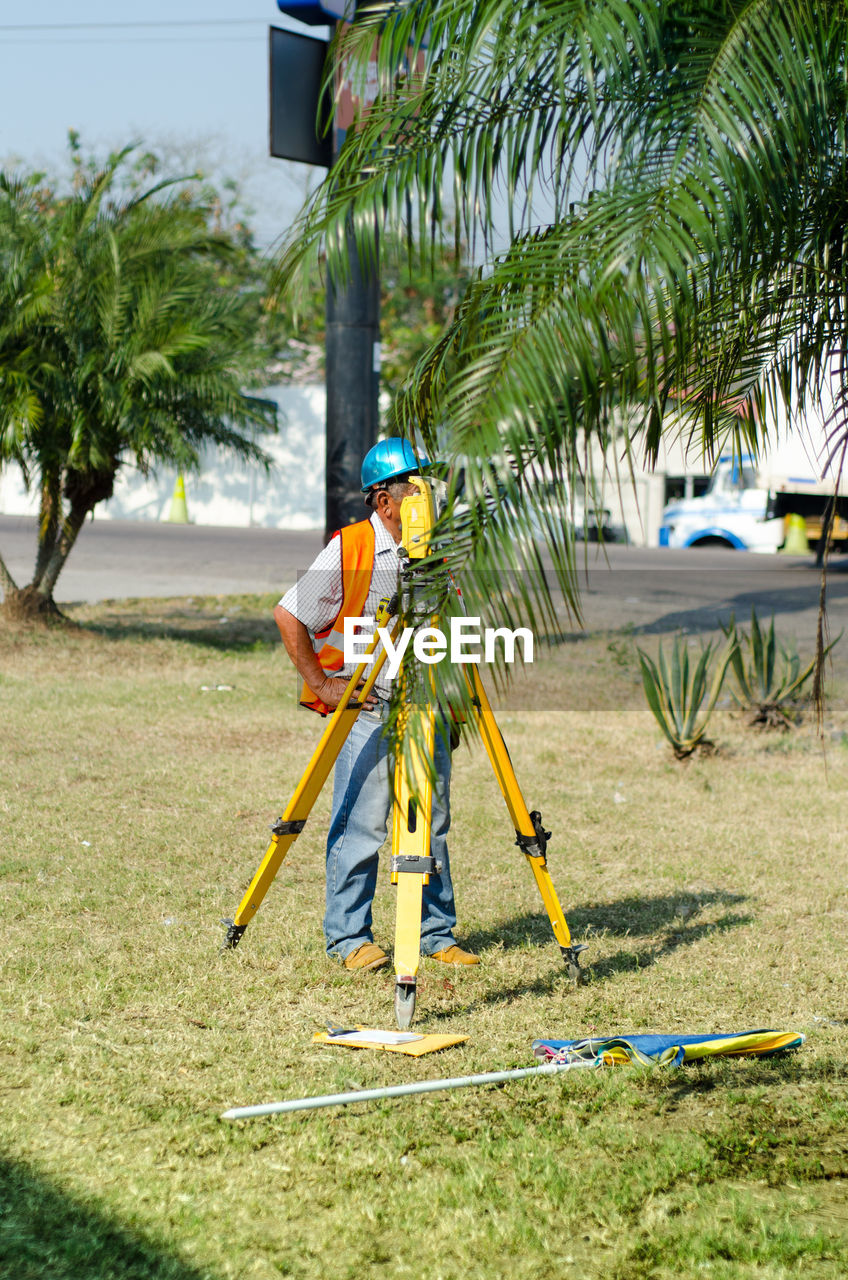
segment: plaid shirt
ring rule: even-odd
[[[343,603],[343,590],[340,540],[333,538],[319,554],[308,569],[300,575],[297,582],[280,600],[279,604],[306,626],[314,643],[315,633],[330,627],[337,617]],[[397,545],[375,512],[370,517],[375,536],[375,554],[371,582],[362,615],[374,620],[380,600],[396,595],[398,588],[398,568]],[[391,686],[384,666],[374,685],[374,692],[385,700],[390,696]],[[355,669],[354,664],[345,663],[336,674],[348,679]]]

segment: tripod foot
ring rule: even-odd
[[[416,999],[416,983],[414,979],[398,980],[395,987],[394,1005],[397,1025],[400,1030],[406,1030],[410,1025],[414,1015]]]
[[[588,972],[581,968],[579,958],[581,952],[587,949],[587,944],[576,944],[570,947],[561,947],[561,951],[570,976],[575,981],[576,985],[585,985],[588,980]]]
[[[247,927],[246,925],[236,925],[232,919],[224,918],[220,922],[227,926],[227,933],[224,941],[221,947],[222,952],[230,949],[234,949],[238,944]]]

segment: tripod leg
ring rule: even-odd
[[[531,868],[554,934],[570,976],[579,984],[584,983],[586,975],[579,962],[580,953],[585,949],[585,944],[574,944],[546,863],[546,846],[551,834],[543,829],[540,812],[528,810],[513,768],[505,742],[496,722],[490,703],[476,668],[472,666],[470,675],[466,666],[466,678],[473,696],[482,738],[516,832],[516,843],[523,851]]]
[[[233,919],[221,921],[228,927],[222,950],[235,948],[262,902],[290,848],[303,829],[313,806],[321,792],[356,719],[365,697],[370,692],[387,657],[385,649],[381,649],[375,656],[372,664],[361,663],[352,676],[341,701],[330,718],[291,800],[282,815],[272,827],[272,839]],[[379,642],[375,632],[375,639],[366,651],[368,655],[374,653]],[[377,625],[385,625],[387,618],[378,614]],[[357,693],[358,687],[367,669],[368,674]],[[398,628],[396,624],[392,634],[394,641]]]
[[[394,955],[396,974],[394,1002],[395,1014],[398,1027],[403,1030],[410,1026],[415,1011],[418,969],[419,965],[422,892],[426,877],[408,872],[399,872],[397,876],[396,926]]]
[[[430,872],[438,869],[430,854],[432,799],[432,783],[421,753],[425,752],[432,762],[434,742],[434,710],[412,706],[408,715],[418,717],[417,736],[413,733],[409,748],[409,760],[401,750],[395,765],[392,848],[392,881],[397,887],[394,959],[396,975],[395,1011],[398,1028],[406,1029],[414,1016],[420,949],[423,887],[428,883]]]

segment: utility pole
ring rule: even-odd
[[[341,527],[362,519],[364,514],[360,483],[360,461],[377,440],[380,355],[380,294],[378,233],[375,223],[373,251],[360,257],[352,227],[346,232],[347,272],[327,280],[325,377],[326,383],[326,469],[325,540]],[[341,67],[336,69],[336,101],[330,155],[311,149],[320,108],[316,87],[313,101],[300,102],[298,114],[310,113],[312,139],[295,155],[291,144],[292,72],[304,66],[299,53],[284,63],[278,58],[275,69],[274,36],[281,47],[289,33],[272,32],[271,75],[271,154],[323,164],[335,162],[356,112],[368,106],[376,89],[376,75],[368,77],[360,95],[354,96]],[[344,0],[278,0],[278,7],[288,15],[308,24],[338,27],[340,21],[354,18],[356,3]],[[309,40],[308,44],[326,43]],[[292,36],[296,42],[305,38]]]
[[[339,528],[363,518],[363,498],[360,488],[361,459],[377,441],[380,356],[380,285],[377,259],[378,241],[376,227],[374,257],[370,264],[361,262],[352,230],[346,232],[349,273],[347,280],[336,282],[328,275],[326,309],[326,525],[325,538],[329,538]]]

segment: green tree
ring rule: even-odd
[[[102,167],[83,159],[73,137],[74,175],[69,191],[55,191],[40,174],[0,175],[0,465],[17,464],[41,498],[37,548],[32,582],[20,588],[0,558],[0,581],[7,615],[57,615],[52,592],[87,515],[111,495],[119,469],[132,464],[145,471],[160,462],[192,470],[204,445],[219,445],[243,457],[266,461],[254,433],[275,426],[266,405],[249,391],[262,385],[269,347],[261,273],[251,267],[251,250],[242,228],[215,229],[215,194],[187,180],[145,181],[130,149],[112,155]]]
[[[440,338],[455,316],[471,275],[464,245],[439,246],[427,262],[407,254],[400,237],[383,237],[381,245],[381,343],[382,347],[381,386],[389,392],[393,405],[402,392],[409,372]]]
[[[469,607],[514,625],[517,615],[532,621],[551,607],[550,591],[529,540],[514,535],[536,522],[548,530],[563,587],[576,600],[574,563],[563,521],[550,520],[551,476],[566,484],[591,465],[593,442],[606,446],[615,432],[622,466],[636,447],[652,458],[671,423],[713,452],[729,440],[753,449],[765,442],[768,401],[780,393],[798,405],[821,389],[832,352],[839,353],[833,447],[843,449],[848,418],[848,154],[846,150],[848,11],[842,0],[558,0],[416,1],[361,10],[345,41],[345,56],[364,65],[378,32],[381,98],[348,137],[338,162],[294,229],[281,263],[281,280],[290,286],[320,250],[342,270],[345,221],[367,235],[375,207],[387,226],[429,242],[450,201],[462,235],[492,247],[499,218],[509,223],[508,243],[472,281],[450,326],[410,372],[398,411],[402,429],[463,458],[473,506],[448,544],[449,563],[464,574]],[[521,590],[493,591],[485,569],[522,569]],[[398,73],[421,51],[424,73]]]
[[[380,244],[380,272],[381,388],[394,401],[402,389],[408,373],[453,320],[471,274],[464,246],[435,246],[430,262],[423,262],[415,255],[409,256],[403,241],[396,233],[382,236]],[[300,382],[321,380],[324,376],[326,296],[324,262],[319,262],[301,282],[295,309],[282,304],[276,312],[280,328],[279,363],[284,375]]]

